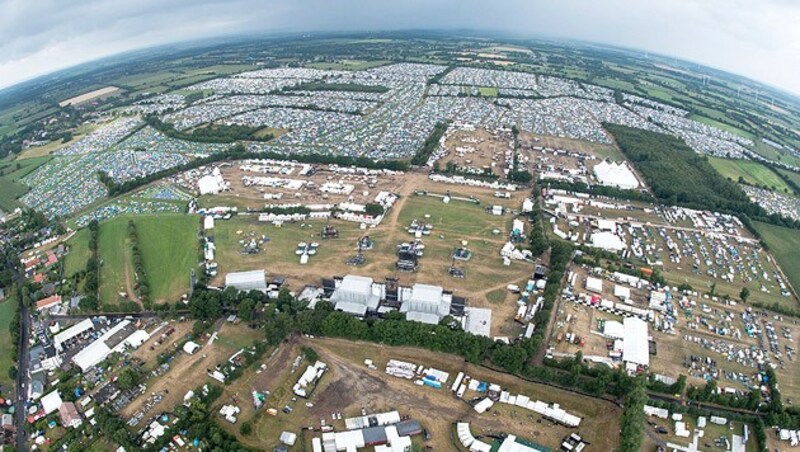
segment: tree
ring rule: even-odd
[[[246,298],[239,303],[238,312],[239,317],[243,320],[248,322],[252,321],[254,312],[255,302],[250,298]]]
[[[241,424],[240,429],[240,434],[245,435],[245,436],[250,435],[252,431],[252,427],[250,423],[249,422],[245,422]]]
[[[740,292],[740,299],[744,302],[746,303],[750,295],[750,292],[748,288],[744,286]]]

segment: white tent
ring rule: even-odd
[[[252,271],[230,273],[226,274],[225,287],[233,287],[239,290],[245,291],[250,290],[257,290],[266,291],[267,287],[266,280],[266,276],[264,270],[256,270]]]
[[[586,282],[586,290],[597,293],[601,293],[603,289],[603,283],[601,279],[594,277],[587,277]]]
[[[623,346],[623,361],[640,366],[649,366],[649,355],[648,326],[647,322],[636,317],[625,317],[624,323],[625,332]]]
[[[614,252],[621,251],[627,247],[620,237],[613,233],[609,232],[600,232],[592,234],[591,239],[592,246],[601,249]]]
[[[400,311],[405,313],[408,320],[431,324],[437,324],[445,316],[449,314],[450,310],[450,301],[443,296],[443,287],[417,283],[412,288],[411,297],[401,305]]]
[[[626,300],[631,298],[631,292],[630,288],[618,285],[615,285],[614,290],[614,295],[619,298]]]
[[[604,322],[603,333],[607,338],[616,339],[620,339],[624,337],[624,328],[623,324],[617,321],[609,320]]]
[[[612,186],[624,189],[635,189],[639,187],[639,183],[635,176],[625,162],[618,163],[603,161],[593,167],[593,172],[600,184],[607,186]]]

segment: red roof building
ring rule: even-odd
[[[55,295],[36,301],[36,307],[37,311],[44,310],[61,303],[62,299],[60,295]]]

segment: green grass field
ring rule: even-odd
[[[778,168],[777,171],[784,176],[795,183],[796,185],[800,186],[800,173],[797,173],[790,171]]]
[[[15,300],[13,300],[7,290],[5,301],[0,302],[0,347],[4,352],[0,354],[0,385],[9,388],[14,388],[14,382],[8,376],[8,369],[16,362],[16,358],[9,352],[12,346],[11,342],[12,338],[9,330],[9,326],[14,317],[17,308]],[[2,394],[7,397],[9,394]]]
[[[144,216],[134,218],[138,233],[143,262],[147,273],[153,301],[175,301],[185,292],[189,289],[191,270],[197,268],[198,259],[197,250],[197,239],[198,217],[186,215],[161,215],[157,216]]]
[[[755,140],[754,143],[753,150],[757,153],[768,159],[796,166],[800,166],[800,157],[797,157],[787,151],[778,149],[759,140]]]
[[[81,271],[85,270],[87,262],[89,258],[89,246],[88,248],[89,233],[88,229],[81,229],[75,233],[75,235],[68,240],[69,252],[64,260],[64,277],[69,277]]]
[[[495,87],[479,87],[479,92],[482,97],[497,97],[498,93],[498,89]]]
[[[182,215],[154,215],[152,216],[120,217],[101,224],[99,239],[99,251],[102,262],[100,281],[100,295],[102,303],[113,303],[119,300],[119,292],[130,292],[135,284],[135,275],[127,228],[128,222],[132,217],[137,227],[143,263],[150,287],[151,297],[155,302],[174,301],[189,288],[190,272],[197,264],[197,243],[196,239],[197,217]]]
[[[100,282],[99,294],[102,305],[113,304],[119,301],[119,292],[129,292],[126,280],[126,272],[131,283],[129,288],[133,289],[134,276],[132,266],[132,258],[127,235],[127,224],[128,218],[121,217],[101,224],[98,239],[98,251],[101,259]]]
[[[773,254],[795,290],[800,290],[800,251],[800,231],[758,222],[754,222],[756,228],[768,245],[772,254]]]
[[[709,157],[709,161],[716,170],[725,177],[737,182],[740,177],[749,184],[760,186],[767,186],[776,191],[783,193],[793,193],[790,187],[776,174],[769,168],[757,162],[746,160],[732,160],[713,157]]]

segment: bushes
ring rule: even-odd
[[[98,295],[99,285],[100,266],[99,261],[98,246],[99,224],[97,220],[93,220],[88,224],[89,236],[88,247],[90,255],[87,261],[84,285],[84,290],[87,295],[84,300],[81,300],[80,307],[83,310],[95,311],[99,309],[99,299]]]
[[[145,118],[148,125],[169,137],[181,140],[208,143],[232,143],[240,140],[257,141],[268,141],[275,137],[269,134],[259,137],[254,134],[261,128],[238,125],[212,125],[195,129],[190,133],[175,129],[174,125],[163,121],[156,116],[152,115]]]

